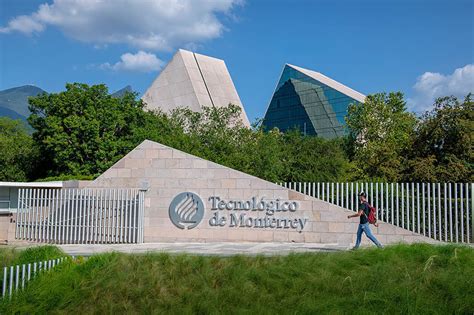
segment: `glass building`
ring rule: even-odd
[[[345,118],[349,104],[358,102],[363,103],[365,99],[364,95],[347,87],[340,83],[325,76],[320,73],[288,64],[286,64],[265,115],[263,123],[266,130],[270,130],[276,127],[283,132],[292,129],[299,129],[304,135],[316,135],[325,138],[334,138],[345,134]]]

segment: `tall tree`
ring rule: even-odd
[[[401,92],[395,93],[380,93],[368,96],[363,104],[353,104],[349,106],[348,113],[346,120],[349,131],[350,142],[352,146],[353,155],[351,158],[357,167],[357,172],[353,175],[357,179],[380,179],[392,181],[396,181],[401,178],[404,158],[410,148],[411,141],[416,121],[416,117],[412,114],[406,111],[406,103]]]
[[[409,171],[407,175],[407,179],[447,181],[464,181],[468,182],[474,180],[474,155],[473,151],[474,123],[474,103],[472,99],[472,95],[468,94],[462,102],[453,96],[438,98],[435,102],[433,110],[426,112],[421,118],[416,130]]]
[[[0,181],[25,181],[30,179],[34,170],[34,166],[38,156],[38,152],[33,142],[33,138],[29,135],[24,123],[20,120],[15,120],[5,117],[0,117]]]
[[[126,93],[122,98],[115,98],[109,95],[107,87],[103,85],[89,86],[85,84],[74,83],[66,85],[66,91],[58,93],[45,94],[29,99],[32,115],[27,119],[35,131],[32,136],[39,146],[43,158],[44,168],[48,170],[48,176],[54,176],[64,174],[79,175],[93,175],[104,171],[137,144],[134,134],[135,129],[143,123],[144,119],[143,103],[132,93]]]

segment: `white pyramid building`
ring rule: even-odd
[[[212,107],[225,107],[230,103],[241,107],[241,120],[245,126],[250,126],[249,121],[224,61],[220,59],[215,58],[180,49],[155,80],[145,93],[142,99],[146,104],[146,108],[151,110],[156,109],[160,109],[165,112],[169,112],[179,107],[187,107],[194,111],[200,112],[203,106]]]

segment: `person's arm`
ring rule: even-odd
[[[359,210],[358,212],[352,215],[350,215],[349,214],[348,219],[355,217],[359,217],[363,215],[363,210]]]

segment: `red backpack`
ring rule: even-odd
[[[364,216],[365,214],[367,218],[369,223],[371,224],[375,224],[377,221],[376,215],[377,211],[375,207],[371,206],[367,201],[366,204],[369,208],[369,215],[367,216],[364,211]]]

